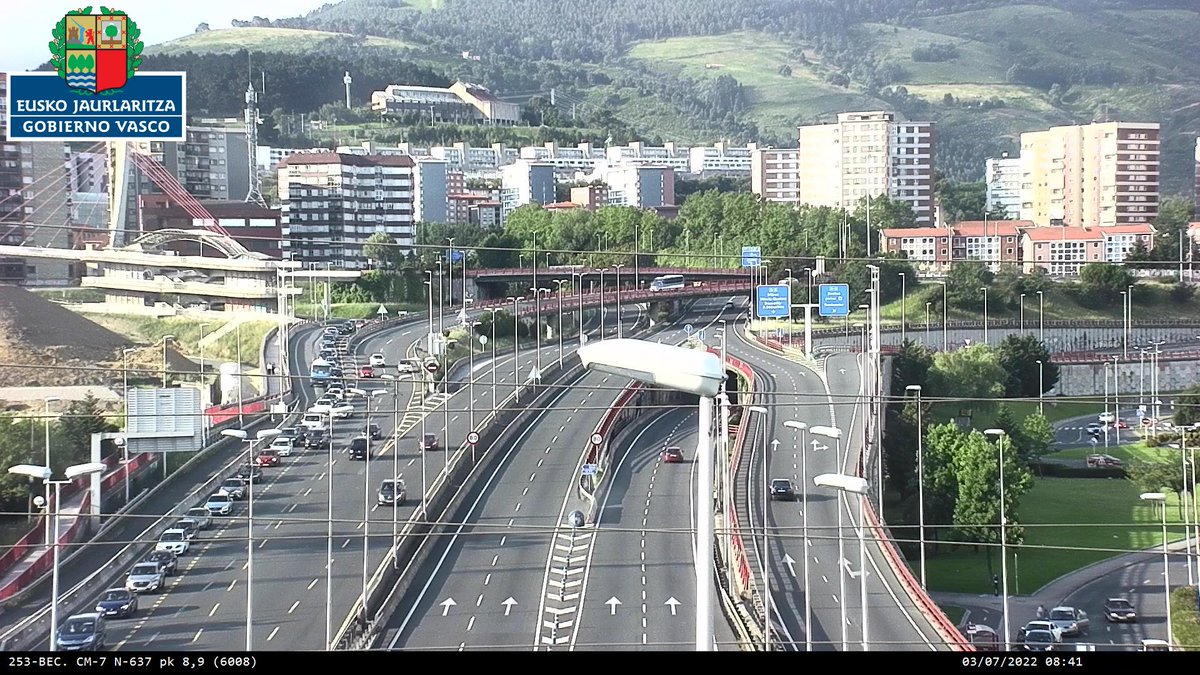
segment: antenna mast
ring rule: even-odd
[[[253,203],[266,209],[265,201],[261,193],[261,182],[257,169],[256,155],[257,147],[257,126],[261,121],[258,116],[257,107],[258,96],[252,85],[252,81],[248,81],[245,97],[246,106],[245,111],[245,120],[248,149],[249,189],[245,199],[246,203]]]

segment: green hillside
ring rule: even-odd
[[[342,33],[294,28],[268,27],[240,27],[204,31],[147,47],[146,52],[150,55],[179,55],[184,53],[205,54],[226,54],[244,50],[272,53],[292,53],[309,51],[324,44],[336,44],[354,40],[354,36]],[[414,44],[391,38],[368,36],[363,42],[366,46],[385,49],[389,48],[398,50],[413,48]]]

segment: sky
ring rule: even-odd
[[[191,34],[199,23],[206,22],[213,28],[228,28],[232,19],[248,20],[257,15],[272,19],[285,18],[300,15],[336,0],[45,0],[38,2],[23,0],[0,0],[0,14],[5,18],[0,23],[0,72],[19,72],[33,69],[50,59],[48,45],[54,25],[68,11],[90,5],[96,13],[101,5],[124,11],[135,21],[142,32],[142,40],[148,46]]]

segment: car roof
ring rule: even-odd
[[[183,533],[184,531],[183,529],[179,528],[171,528],[164,531],[163,534],[174,533]]]
[[[1108,598],[1105,602],[1124,602],[1131,603],[1130,599],[1123,597],[1114,597],[1112,598]]]
[[[1074,611],[1076,608],[1069,606],[1056,606],[1051,609],[1051,611]]]
[[[75,620],[79,619],[86,620],[94,620],[101,619],[103,615],[97,612],[91,612],[87,613],[83,613],[72,615],[67,618],[67,621]]]
[[[214,493],[208,497],[211,502],[214,498],[220,500],[226,500],[230,498],[226,495]]]
[[[122,587],[115,587],[104,590],[104,594],[115,592],[120,592],[129,593],[131,592]]]

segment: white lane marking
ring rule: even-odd
[[[271,641],[277,634],[279,630],[279,628],[277,625],[271,632],[267,638],[267,641]]]
[[[319,580],[318,578],[314,578],[312,582],[307,586],[306,590],[310,590],[317,584]]]
[[[220,606],[220,602],[214,604],[214,605],[207,616],[212,617],[217,611]]]
[[[292,614],[296,609],[300,603],[297,599],[288,610],[288,614]]]

